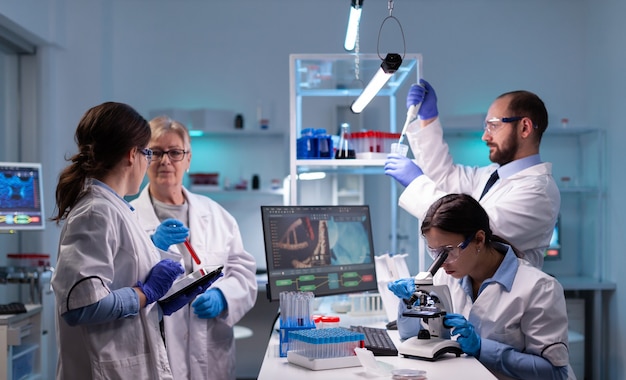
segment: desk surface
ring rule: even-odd
[[[0,325],[8,325],[28,318],[42,311],[42,306],[38,304],[26,304],[27,313],[11,314],[0,315]]]
[[[375,378],[376,375],[367,373],[364,367],[351,367],[338,369],[313,371],[288,362],[286,357],[279,357],[279,334],[274,330],[270,339],[258,378],[258,380],[297,379],[321,379],[325,380],[336,379],[354,379]],[[378,362],[385,363],[395,369],[417,369],[426,371],[428,380],[461,378],[469,380],[483,380],[496,379],[477,359],[463,355],[459,357],[451,354],[434,362],[406,358],[399,356],[393,357],[379,356],[375,357]],[[384,322],[375,322],[370,318],[363,319],[364,323],[359,323],[359,319],[353,318],[346,318],[341,314],[342,325],[358,324],[379,327],[383,326]],[[387,331],[397,347],[400,342],[398,331]],[[385,378],[392,378],[390,374]]]

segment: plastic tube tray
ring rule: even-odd
[[[361,366],[360,360],[356,355],[332,358],[316,359],[306,357],[294,352],[290,351],[287,355],[288,362],[313,370],[322,370],[352,367]]]
[[[289,332],[292,331],[308,329],[315,329],[315,324],[311,324],[303,326],[285,327],[280,327],[279,334],[280,332],[280,338],[279,351],[280,357],[286,357],[289,349],[289,343],[290,339],[289,336]]]

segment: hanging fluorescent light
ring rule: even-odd
[[[401,66],[402,58],[399,54],[393,53],[388,53],[375,75],[356,100],[352,103],[351,108],[352,112],[357,114],[362,112],[363,110],[397,70]]]
[[[344,49],[347,51],[351,51],[355,49],[358,32],[362,9],[363,0],[351,0],[351,4],[348,23],[344,45]]]

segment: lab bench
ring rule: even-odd
[[[458,357],[452,354],[446,354],[446,356],[436,361],[429,361],[406,358],[399,356],[376,356],[376,361],[382,363],[386,367],[396,369],[416,369],[426,371],[426,375],[429,380],[461,378],[471,380],[483,380],[496,379],[491,372],[476,359],[465,355]],[[318,379],[322,380],[335,379],[357,379],[362,380],[376,375],[366,373],[366,369],[362,366],[323,370],[311,370],[288,362],[287,357],[280,357],[279,347],[280,341],[279,333],[275,330],[271,334],[259,375],[257,380],[292,379]],[[385,326],[386,315],[362,316],[352,316],[344,314],[336,314],[341,317],[340,326],[345,327],[352,325],[370,326],[380,328]],[[388,330],[389,335],[397,347],[400,343],[400,338],[397,330]]]

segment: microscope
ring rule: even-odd
[[[402,315],[408,317],[421,318],[421,328],[417,335],[402,342],[398,347],[398,353],[406,357],[434,361],[448,353],[454,353],[457,357],[464,353],[456,340],[451,340],[449,329],[444,327],[443,318],[447,312],[452,310],[452,301],[448,287],[444,285],[433,286],[433,276],[449,256],[447,252],[443,252],[432,264],[427,271],[418,273],[415,277],[415,291],[409,300],[403,300],[408,309]]]

